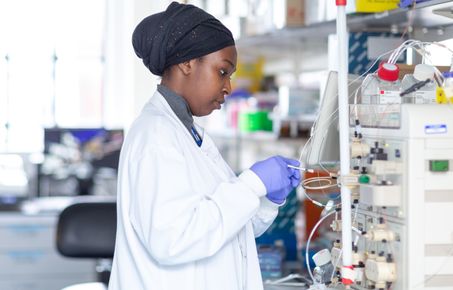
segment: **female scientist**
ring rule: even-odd
[[[194,124],[192,116],[204,116],[221,107],[227,95],[231,93],[230,75],[235,71],[237,59],[235,45],[231,32],[213,16],[194,6],[172,2],[165,11],[149,16],[139,23],[133,34],[133,46],[136,53],[152,73],[162,77],[161,83],[152,97],[130,128],[121,152],[118,181],[118,222],[115,252],[109,290],[258,290],[263,289],[255,242],[255,238],[263,233],[273,221],[286,197],[300,182],[300,172],[287,166],[300,166],[298,161],[276,156],[257,163],[237,177],[222,158],[212,140],[202,129]]]

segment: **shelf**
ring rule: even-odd
[[[420,3],[416,5],[415,9],[409,8],[401,8],[381,13],[363,14],[348,14],[347,19],[348,27],[349,31],[354,32],[366,31],[371,32],[373,31],[386,32],[392,31],[403,32],[411,21],[413,28],[418,28],[437,29],[453,25],[453,19],[445,16],[432,13],[436,10],[445,10],[444,14],[453,14],[453,2],[448,0],[432,0],[432,1]],[[261,35],[245,37],[238,40],[237,45],[239,49],[246,49],[253,46],[258,49],[262,46],[275,47],[283,50],[295,48],[299,48],[303,45],[307,45],[320,39],[325,39],[328,35],[336,33],[336,21],[332,20],[297,28],[288,28],[277,30]]]
[[[416,5],[415,9],[407,8],[401,9],[397,9],[381,13],[362,15],[353,15],[348,18],[348,26],[351,31],[389,31],[392,27],[397,28],[399,32],[402,32],[408,25],[410,21],[413,28],[433,28],[435,29],[448,26],[453,25],[453,19],[440,15],[434,13],[435,10],[447,9],[449,10],[453,8],[453,2],[448,0],[432,0],[432,1],[420,3]]]

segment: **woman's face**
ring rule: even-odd
[[[235,46],[230,46],[217,51],[197,59],[191,60],[191,72],[187,77],[187,82],[184,87],[184,91],[183,96],[188,103],[193,115],[198,116],[204,116],[209,115],[214,109],[220,109],[225,100],[225,97],[231,93],[231,75],[236,71],[237,58],[237,54]]]

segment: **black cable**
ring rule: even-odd
[[[430,79],[426,79],[426,80],[418,82],[411,86],[407,89],[401,92],[400,95],[401,97],[408,94],[416,91],[423,87],[431,81]]]

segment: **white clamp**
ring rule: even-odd
[[[348,175],[340,175],[338,178],[338,183],[340,186],[345,186],[350,188],[354,188],[359,186],[359,176],[356,174],[350,174]]]

